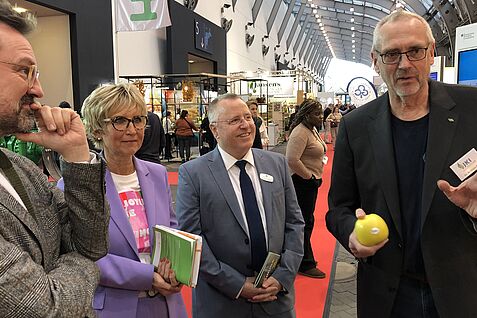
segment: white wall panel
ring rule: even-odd
[[[34,49],[40,73],[40,81],[45,95],[39,102],[53,106],[57,106],[62,101],[68,101],[73,107],[73,97],[70,41],[69,18],[67,15],[58,16],[42,17],[38,18],[38,29],[28,38]]]

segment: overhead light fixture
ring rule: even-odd
[[[350,9],[350,12],[354,12],[354,8],[352,6]]]
[[[351,36],[351,37],[355,37],[355,33],[353,32]]]
[[[198,3],[198,0],[183,0],[183,2],[184,6],[190,10],[194,11]]]
[[[188,63],[191,64],[195,62],[194,60],[188,60]]]
[[[227,9],[232,6],[229,4],[224,4],[221,9],[221,11],[222,15],[225,11],[225,9]]]
[[[352,52],[355,53],[355,49],[352,49]]]
[[[352,48],[355,48],[355,45],[353,43]]]
[[[353,43],[357,42],[353,39],[352,42]]]
[[[320,27],[323,26],[323,23],[320,22],[319,25]]]
[[[317,13],[317,9],[313,9],[312,13],[313,11],[313,14],[315,14]]]
[[[353,56],[353,59],[355,59],[355,56]]]
[[[270,47],[265,45],[266,44],[262,44],[262,55],[265,56],[267,55]]]
[[[21,7],[19,7],[15,5],[13,8],[13,10],[14,10],[19,13],[23,13],[29,11],[25,8]]]
[[[246,45],[249,47],[251,46],[254,40],[254,35],[250,35],[249,33],[246,33],[245,36]]]
[[[355,29],[355,27],[351,27],[351,30],[354,31]]]
[[[227,33],[230,30],[232,25],[233,21],[232,19],[229,20],[224,17],[222,17],[221,20],[221,26]]]
[[[350,21],[353,23],[355,21],[354,17],[353,19],[352,17]]]
[[[322,21],[321,18],[318,18],[317,21],[319,23],[323,22]]]

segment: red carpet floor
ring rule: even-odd
[[[328,163],[325,167],[323,178],[323,183],[319,190],[318,198],[315,209],[315,225],[312,237],[312,244],[314,251],[314,256],[318,263],[318,267],[328,275],[325,279],[314,279],[298,275],[295,282],[296,294],[296,310],[298,318],[313,318],[322,317],[325,305],[329,282],[329,275],[331,271],[336,241],[332,235],[327,231],[325,223],[325,215],[328,206],[327,201],[327,196],[330,184],[332,160],[333,158],[333,151],[329,149],[328,154],[329,159]],[[183,287],[182,293],[190,318],[191,316],[191,292],[190,288]],[[176,172],[169,172],[169,183],[176,186],[178,176]]]

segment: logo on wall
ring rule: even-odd
[[[116,10],[116,31],[137,31],[152,30],[170,26],[171,24],[167,2],[166,0],[118,0]]]
[[[377,94],[376,90],[374,86],[371,82],[366,79],[362,77],[356,77],[349,82],[347,87],[347,91],[351,99],[352,104],[358,107],[367,103],[377,98]]]

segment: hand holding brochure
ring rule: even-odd
[[[197,235],[160,225],[155,225],[153,229],[154,235],[154,240],[152,256],[152,264],[157,268],[161,259],[166,257],[171,263],[171,267],[175,272],[177,281],[193,288],[196,286],[197,282],[200,263],[200,259],[202,248],[202,237]]]
[[[280,255],[273,252],[268,252],[268,254],[262,267],[254,282],[254,287],[257,288],[261,287],[264,281],[272,275],[274,271],[278,266],[280,258]]]

